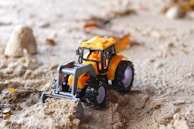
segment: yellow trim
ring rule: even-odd
[[[86,82],[90,77],[91,76],[87,73],[80,75],[77,81],[78,81],[77,86],[80,90],[81,89],[85,88],[85,84]],[[88,61],[84,61],[82,64],[88,65],[86,64],[92,64],[94,69],[95,69],[96,74],[98,75],[98,73],[99,75],[97,66],[96,62]],[[68,84],[71,88],[72,87],[73,77],[73,75],[70,75],[68,79]]]
[[[97,36],[96,36],[91,39],[85,42],[83,42],[81,43],[81,47],[91,48],[94,49],[98,49],[103,50],[114,44],[115,44],[116,40],[113,38],[104,38]]]
[[[114,80],[115,76],[115,73],[118,65],[123,58],[126,58],[122,55],[117,55],[113,57],[110,63],[110,66],[108,67],[110,67],[107,73],[108,80]]]

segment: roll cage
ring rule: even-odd
[[[103,50],[99,49],[88,48],[84,47],[79,47],[76,52],[76,53],[79,57],[78,56],[78,61],[79,63],[83,63],[84,61],[87,62],[87,61],[94,62],[97,64],[97,68],[99,73],[103,73],[107,72],[110,64],[110,62],[112,58],[112,57],[116,55],[116,52],[115,45],[112,45]],[[95,53],[96,55],[98,52],[98,57],[94,58],[90,58],[91,55]]]

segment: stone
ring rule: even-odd
[[[4,54],[7,56],[14,57],[20,57],[24,55],[24,50],[26,50],[28,54],[33,54],[37,53],[37,46],[35,38],[33,34],[33,30],[29,27],[27,26],[20,25],[16,26],[11,35],[10,39],[7,44],[5,50]]]
[[[181,11],[181,8],[177,6],[174,6],[170,8],[166,13],[166,17],[170,19],[174,19],[181,18],[185,16],[185,11],[184,13],[182,9]]]

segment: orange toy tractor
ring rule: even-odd
[[[133,81],[134,77],[134,68],[132,62],[128,61],[123,55],[116,54],[125,49],[129,44],[129,34],[118,40],[111,38],[104,38],[96,36],[93,38],[85,42],[82,42],[80,47],[77,49],[76,53],[79,57],[78,58],[78,63],[73,62],[63,65],[59,65],[57,72],[57,77],[54,79],[52,87],[52,93],[50,94],[44,92],[42,95],[42,102],[44,103],[46,98],[50,97],[61,98],[65,98],[76,99],[80,100],[93,107],[99,107],[104,106],[107,93],[107,88],[109,87],[116,90],[121,93],[125,93],[129,92],[132,86]]]

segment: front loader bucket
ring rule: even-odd
[[[76,112],[76,117],[79,119],[83,118],[84,114],[84,112],[82,104],[80,100],[81,99],[76,98],[72,96],[66,95],[62,94],[64,95],[58,94],[51,94],[44,92],[43,92],[41,96],[41,100],[43,104],[46,102],[46,99],[50,98],[65,99],[73,100],[77,101],[76,106],[76,110],[75,114]]]

